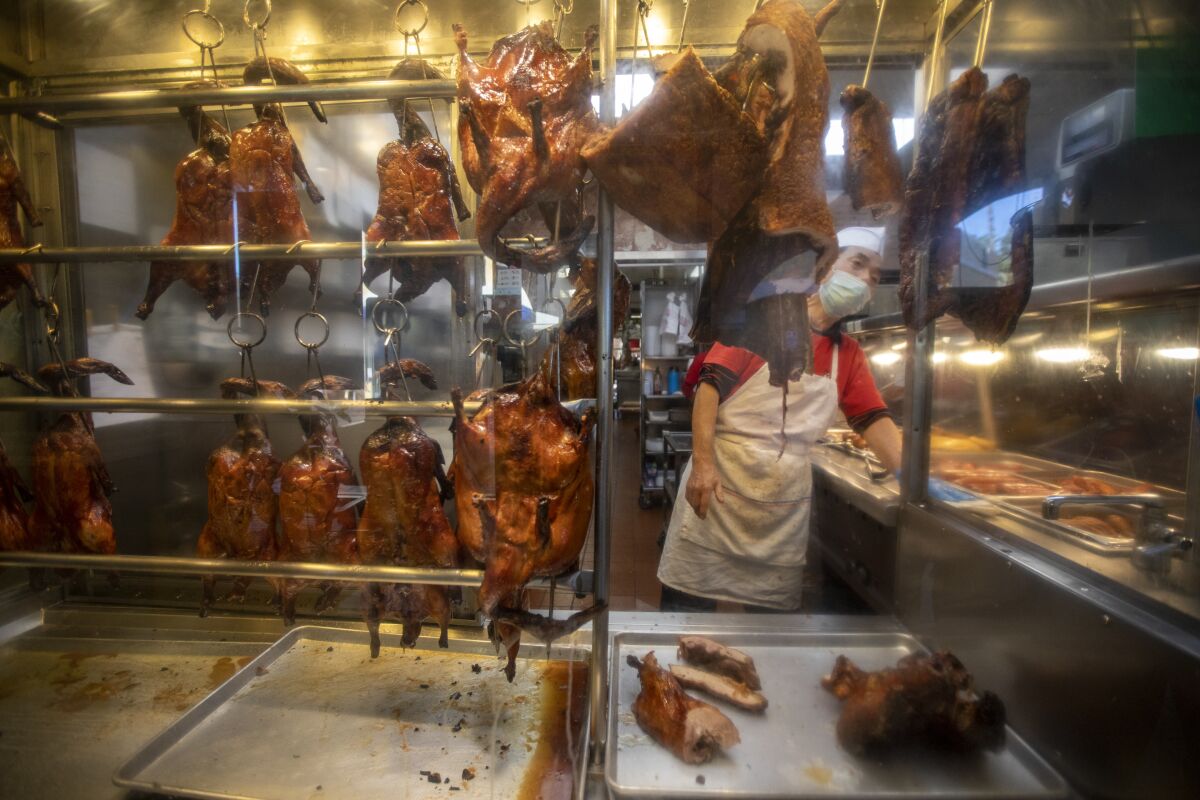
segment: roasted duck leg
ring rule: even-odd
[[[302,213],[293,182],[293,175],[303,183],[310,199],[315,204],[325,199],[306,169],[299,150],[286,124],[282,108],[273,104],[267,106],[255,105],[257,121],[234,132],[230,148],[231,169],[238,210],[239,236],[243,242],[259,244],[290,244],[311,238],[311,233]],[[311,291],[319,291],[319,260],[299,258],[293,261],[243,261],[241,279],[243,292],[254,289],[263,314],[269,311],[270,295],[282,286],[293,267],[300,266],[309,274]],[[258,58],[248,63],[243,72],[245,84],[256,84],[271,76],[279,84],[304,84],[309,80],[296,66],[282,59],[272,58],[268,61]],[[312,109],[319,120],[326,121],[319,105]],[[257,285],[252,284],[257,272]]]
[[[9,551],[34,549],[30,540],[29,517],[25,504],[34,497],[16,468],[10,461],[2,444],[0,444],[0,551]],[[0,377],[8,377],[37,392],[44,393],[50,390],[34,377],[10,364],[0,362]]]
[[[255,414],[235,414],[237,432],[210,455],[207,467],[208,495],[208,517],[197,542],[197,556],[203,558],[226,558],[255,561],[275,561],[279,553],[276,530],[278,502],[274,485],[281,466],[272,449],[263,419]],[[229,400],[241,395],[293,398],[293,392],[283,384],[271,381],[254,381],[248,378],[228,378],[221,383],[222,397]],[[205,576],[202,580],[201,616],[205,616],[215,599],[215,576]],[[231,598],[241,600],[251,579],[236,576]],[[277,592],[282,595],[282,581],[270,579]]]
[[[597,265],[595,259],[583,258],[573,277],[575,288],[558,334],[557,344],[552,344],[543,357],[540,368],[548,383],[558,391],[561,365],[561,395],[564,400],[596,397],[596,359],[594,353],[598,338],[598,323],[596,297]],[[631,289],[629,279],[616,269],[613,286],[613,330],[622,323],[628,311]]]
[[[443,469],[444,459],[439,443],[429,437],[412,417],[396,416],[388,418],[383,426],[368,437],[360,453],[360,471],[367,489],[367,498],[357,533],[358,552],[364,564],[451,568],[458,564],[458,544],[442,506],[452,491]],[[441,625],[440,647],[447,647],[451,605],[445,586],[368,584],[366,606],[372,658],[380,651],[379,624],[384,617],[394,615],[403,623],[402,644],[412,647],[419,637],[423,620],[431,616]],[[433,390],[438,386],[427,365],[409,358],[388,364],[379,371],[385,395],[396,395],[396,387],[409,378]]]
[[[901,745],[915,740],[923,740],[962,750],[999,750],[1005,742],[1005,709],[998,697],[990,692],[976,693],[971,675],[953,654],[943,651],[932,655],[912,654],[899,660],[896,667],[868,673],[859,668],[844,655],[837,657],[833,670],[822,681],[822,686],[844,703],[837,727],[838,741],[851,753],[860,754]]]
[[[95,439],[92,418],[89,412],[63,412],[35,441],[31,456],[35,505],[30,527],[30,549],[52,552],[110,554],[116,553],[116,542],[112,522],[112,509],[109,499],[114,487]],[[104,373],[121,384],[132,385],[132,380],[112,364],[92,358],[78,358],[63,365],[56,362],[43,366],[38,373],[40,379],[58,396],[70,395],[72,382],[81,376]]]
[[[496,41],[483,65],[467,54],[468,36],[462,25],[453,25],[459,54],[458,93],[460,108],[459,140],[463,153],[463,167],[472,188],[480,195],[476,233],[484,253],[502,263],[546,273],[569,262],[590,230],[595,219],[578,214],[577,190],[587,170],[579,151],[598,123],[591,105],[591,54],[599,33],[595,25],[587,30],[583,51],[574,59],[557,43],[549,20]],[[573,230],[560,230],[560,240],[539,248],[518,251],[499,240],[502,229],[521,210],[540,203],[564,204],[563,219],[579,219]]]
[[[343,451],[333,414],[320,413],[298,417],[306,439],[299,450],[282,463],[279,472],[280,557],[284,560],[323,563],[352,564],[358,562],[357,543],[357,515],[353,505],[338,497],[342,486],[357,485],[353,467]],[[323,399],[327,392],[357,388],[352,380],[337,375],[308,380],[297,393],[298,397]],[[286,626],[294,623],[296,597],[309,581],[289,580],[283,583],[281,611]],[[323,581],[321,585],[322,595],[315,606],[318,613],[335,605],[342,586],[332,581]]]
[[[525,381],[482,395],[483,406],[471,417],[466,416],[461,391],[453,390],[455,451],[451,474],[455,489],[459,541],[474,558],[484,563],[485,576],[478,596],[483,614],[497,619],[493,637],[509,651],[506,672],[512,681],[520,635],[512,625],[529,617],[495,617],[500,610],[521,611],[523,586],[533,577],[558,575],[575,563],[586,538],[594,494],[591,463],[588,457],[588,440],[594,419],[590,410],[580,419],[558,402],[551,382],[540,372]]]
[[[706,764],[723,748],[728,748],[740,742],[740,736],[733,722],[714,706],[689,696],[672,674],[659,666],[654,653],[650,652],[641,660],[630,654],[626,662],[638,671],[641,687],[632,709],[639,726],[660,744],[687,764]]]
[[[400,138],[387,144],[380,150],[376,166],[379,183],[378,209],[366,233],[367,242],[419,240],[459,240],[455,217],[460,221],[471,217],[463,198],[454,166],[442,145],[434,138],[417,113],[402,101],[393,99],[391,105],[400,130]],[[399,285],[395,297],[406,303],[422,294],[437,280],[446,279],[454,291],[458,317],[467,312],[466,278],[462,257],[437,258],[367,258],[362,283],[367,286],[378,276],[390,270]],[[429,79],[445,77],[422,59],[404,59],[391,71],[389,79]]]
[[[24,213],[31,227],[37,227],[43,224],[37,213],[8,143],[0,133],[0,248],[26,248],[26,242],[18,216],[18,205]],[[43,306],[45,302],[34,279],[31,264],[0,265],[0,310],[12,302],[22,285],[28,287],[35,302]]]
[[[230,136],[223,126],[196,105],[178,109],[188,125],[197,148],[182,159],[175,168],[176,208],[171,228],[161,242],[164,245],[231,244],[233,240],[232,183],[229,158]],[[144,321],[153,311],[157,300],[176,280],[181,280],[204,298],[208,312],[215,320],[224,314],[232,284],[232,265],[229,261],[207,262],[183,262],[162,261],[151,263],[149,281],[145,295],[135,314]],[[210,88],[224,85],[217,81],[206,80],[188,84],[183,88]]]

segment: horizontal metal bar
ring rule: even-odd
[[[483,253],[475,239],[446,241],[429,240],[362,244],[358,242],[272,244],[242,244],[236,248],[238,258],[257,261],[308,258],[333,259],[359,259],[363,256],[441,257],[454,256],[479,256]],[[216,245],[80,247],[35,247],[24,249],[0,248],[0,263],[94,263],[214,260],[235,258],[233,243]]]
[[[351,412],[358,412],[370,417],[403,416],[449,417],[454,415],[453,405],[447,401],[391,401],[340,399],[318,400],[267,398],[207,399],[181,398],[145,398],[131,397],[119,398],[35,396],[0,397],[0,411],[21,411],[56,410],[102,412],[158,412],[232,415],[242,413],[280,414],[285,415],[324,413],[347,415]],[[463,403],[467,413],[474,413],[481,404],[477,401]]]
[[[221,105],[230,106],[277,102],[362,100],[413,97],[452,98],[457,94],[455,80],[439,79],[435,80],[382,80],[293,85],[246,85],[221,88],[165,89],[148,89],[75,94],[0,97],[0,113],[49,112],[142,109],[204,105]]]
[[[483,572],[479,570],[328,564],[301,562],[270,562],[162,556],[109,555],[45,553],[19,551],[0,553],[0,567],[66,568],[138,573],[159,573],[189,575],[211,575],[347,581],[352,582],[378,582],[478,587],[482,584]]]

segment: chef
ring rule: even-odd
[[[884,245],[884,228],[850,227],[838,233],[839,256],[809,301],[808,311],[813,334],[813,372],[789,384],[785,417],[781,388],[770,386],[765,361],[748,350],[716,344],[704,355],[697,379],[692,416],[693,453],[680,482],[686,487],[686,503],[675,503],[657,573],[663,587],[661,608],[666,611],[713,611],[718,600],[739,602],[752,611],[786,611],[799,609],[812,497],[811,447],[841,412],[891,472],[900,468],[901,435],[873,381],[862,349],[852,338],[840,336],[840,321],[865,307],[879,281]]]

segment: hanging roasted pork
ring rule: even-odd
[[[832,220],[825,198],[823,166],[829,83],[813,20],[797,0],[770,0],[749,17],[733,57],[713,76],[751,114],[768,144],[769,161],[759,191],[716,240],[711,242],[692,336],[693,340],[743,346],[767,359],[773,386],[798,378],[809,365],[810,345],[806,297],[838,254]]]
[[[186,106],[179,109],[188,126],[197,147],[180,161],[175,168],[176,208],[171,228],[160,242],[163,246],[233,244],[232,183],[229,157],[230,137],[224,127],[198,106]],[[151,262],[149,279],[145,295],[135,314],[144,321],[153,311],[157,300],[175,281],[182,281],[204,299],[208,313],[216,320],[225,312],[233,279],[232,261],[223,260],[194,262],[163,261]],[[214,80],[203,80],[186,85],[184,89],[215,88],[224,85]]]
[[[18,207],[22,209],[31,227],[37,227],[43,224],[37,213],[7,140],[0,133],[0,248],[26,248],[26,242],[18,216]],[[22,286],[28,287],[35,302],[41,306],[45,302],[34,279],[31,265],[24,263],[0,265],[0,310],[10,304]]]
[[[597,273],[597,262],[590,258],[582,258],[572,277],[575,288],[559,330],[557,344],[552,343],[544,355],[540,367],[542,374],[564,401],[595,397],[597,392],[595,350],[598,342]],[[620,326],[628,312],[632,287],[627,277],[614,267],[613,296],[613,330]]]
[[[259,414],[235,413],[236,433],[209,456],[207,467],[208,497],[208,518],[197,541],[196,552],[200,558],[258,561],[275,561],[279,555],[276,527],[279,507],[275,484],[281,464],[274,454],[264,421]],[[222,399],[236,399],[239,395],[289,398],[295,396],[287,386],[273,381],[255,381],[250,378],[238,377],[221,381]],[[201,616],[205,616],[215,600],[215,576],[209,575],[202,578]],[[230,599],[243,600],[251,578],[240,576],[233,578],[234,587]],[[282,594],[282,580],[269,578],[278,595]]]
[[[462,195],[455,168],[446,150],[432,134],[411,104],[393,99],[390,103],[401,137],[385,145],[379,152],[376,167],[379,184],[378,209],[365,234],[369,243],[417,240],[459,240],[455,217],[460,221],[471,217]],[[397,285],[396,297],[404,303],[421,295],[438,280],[446,279],[454,292],[456,313],[462,317],[467,311],[467,290],[463,259],[457,256],[433,258],[367,257],[362,282],[367,286],[378,276],[390,270]],[[388,75],[395,80],[442,79],[441,73],[422,59],[404,59]]]
[[[460,56],[457,79],[460,112],[459,141],[463,155],[463,167],[472,188],[480,195],[476,233],[483,252],[499,262],[543,273],[568,263],[590,230],[595,219],[581,215],[577,191],[587,169],[579,151],[598,124],[591,103],[592,89],[591,54],[599,33],[596,25],[588,28],[582,52],[574,59],[560,45],[553,34],[553,23],[548,20],[496,41],[485,63],[478,63],[467,53],[468,35],[462,25],[453,26]],[[558,239],[544,246],[525,250],[514,249],[500,239],[502,229],[520,210],[538,204],[554,238],[555,218],[559,220]]]
[[[897,213],[903,204],[903,177],[896,145],[892,114],[887,105],[862,86],[850,85],[841,93],[840,102],[843,109],[844,155],[845,160],[843,184],[855,210],[867,209],[875,220]]]
[[[92,417],[89,412],[70,411],[60,413],[55,422],[36,439],[31,455],[34,496],[34,510],[29,528],[31,549],[50,552],[112,554],[116,552],[116,541],[112,521],[112,507],[109,499],[114,487],[95,438]],[[62,364],[56,362],[45,365],[38,371],[38,378],[57,396],[71,396],[74,379],[84,376],[102,373],[123,384],[132,385],[133,381],[112,364],[94,358],[79,358]]]
[[[458,544],[442,505],[453,493],[444,471],[444,458],[439,444],[427,435],[413,417],[392,416],[365,441],[359,456],[360,471],[368,492],[357,534],[358,551],[364,564],[399,566],[452,568],[458,564]],[[379,626],[382,619],[395,615],[403,623],[403,646],[415,645],[425,619],[432,616],[440,624],[439,646],[447,647],[451,605],[446,587],[430,585],[390,585],[373,583],[366,586],[366,610],[372,658],[380,652]],[[410,358],[385,364],[379,375],[386,399],[403,399],[408,395],[400,388],[411,379],[432,390],[438,386],[429,366]]]
[[[534,627],[534,615],[523,614],[525,584],[532,578],[558,576],[577,561],[588,531],[594,494],[593,469],[588,454],[588,442],[595,415],[590,409],[580,418],[559,403],[552,383],[540,371],[524,381],[473,396],[483,402],[481,408],[468,418],[459,389],[451,392],[455,408],[454,434],[455,452],[450,472],[455,491],[459,542],[477,560],[484,564],[485,576],[479,592],[479,608],[495,622],[494,638],[508,650],[509,662],[505,672],[512,681],[522,624]],[[537,636],[544,641],[569,633],[601,609],[594,607],[567,620],[551,621],[538,617]]]
[[[301,210],[293,181],[293,175],[303,183],[310,199],[315,205],[325,199],[306,169],[299,150],[285,120],[282,107],[277,104],[255,105],[256,121],[234,132],[230,147],[230,161],[238,218],[238,238],[248,244],[290,244],[311,239],[311,232]],[[269,311],[270,297],[284,282],[294,266],[301,266],[310,276],[310,291],[319,291],[319,259],[297,258],[288,260],[242,260],[239,280],[243,293],[253,290],[262,312]],[[243,71],[244,82],[251,86],[269,78],[280,84],[306,84],[309,78],[297,67],[284,59],[259,57],[247,64]],[[319,104],[309,103],[320,122],[326,121]]]
[[[844,655],[838,656],[830,674],[822,679],[822,686],[844,703],[836,729],[840,744],[852,753],[861,755],[919,742],[931,743],[959,751],[998,750],[1003,746],[1006,737],[1004,704],[994,693],[975,691],[973,677],[952,653],[944,651],[929,655],[916,653],[900,658],[895,667],[872,672],[863,671]]]
[[[1011,335],[1028,300],[1033,281],[1032,216],[1028,208],[1019,209],[1010,219],[998,220],[1000,232],[1012,235],[1008,269],[997,269],[999,286],[962,285],[960,270],[964,237],[963,221],[996,200],[1018,192],[1025,180],[1025,121],[1029,100],[1030,82],[1012,74],[997,88],[987,92],[987,77],[978,67],[971,67],[930,102],[919,131],[917,156],[906,185],[905,204],[900,226],[901,272],[899,294],[906,325],[917,331],[947,311],[958,318],[982,341],[1000,345]],[[925,268],[925,296],[918,294],[918,272]]]
[[[29,516],[25,504],[33,499],[33,495],[16,468],[9,459],[2,443],[0,443],[0,551],[9,551],[35,549],[30,541]],[[22,370],[8,363],[0,363],[0,377],[9,377],[36,392],[43,393],[50,390],[35,378]]]
[[[768,156],[766,141],[734,96],[718,85],[690,46],[658,81],[650,95],[622,119],[616,127],[592,137],[582,149],[583,158],[617,205],[667,238],[682,243],[706,241],[717,237],[762,184]]]
[[[306,438],[299,450],[282,463],[279,472],[280,560],[342,564],[357,564],[358,556],[356,539],[358,522],[354,504],[338,494],[343,487],[357,485],[353,468],[342,447],[333,413],[321,413],[300,415],[299,422]],[[325,399],[326,393],[354,389],[357,385],[350,379],[333,375],[309,380],[300,387],[297,396],[302,399]],[[281,612],[286,625],[294,624],[296,597],[309,581],[287,580],[283,585]],[[321,581],[322,593],[314,609],[319,613],[335,605],[341,590],[341,585],[333,581]]]

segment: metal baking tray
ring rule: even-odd
[[[866,670],[893,666],[901,656],[924,649],[910,635],[899,633],[712,634],[723,643],[740,648],[754,659],[770,704],[764,715],[751,714],[714,700],[738,727],[742,741],[706,765],[687,765],[652,740],[637,725],[630,708],[641,687],[635,671],[625,663],[626,656],[654,651],[663,667],[676,662],[676,633],[621,633],[614,638],[605,779],[612,795],[619,798],[804,798],[823,797],[892,798],[1068,798],[1067,784],[1010,728],[1007,745],[1001,752],[973,757],[920,750],[882,761],[854,757],[840,748],[834,734],[841,703],[819,685],[839,654],[847,655]]]
[[[401,650],[399,635],[383,635],[381,657],[371,660],[365,632],[309,626],[293,629],[155,738],[117,771],[112,780],[121,787],[187,798],[323,798],[488,796],[514,797],[552,785],[568,799],[588,745],[585,727],[587,668],[584,662],[520,658],[514,683],[505,681],[502,664],[489,643],[451,640],[449,650],[438,650],[435,640],[422,638],[414,649]]]

